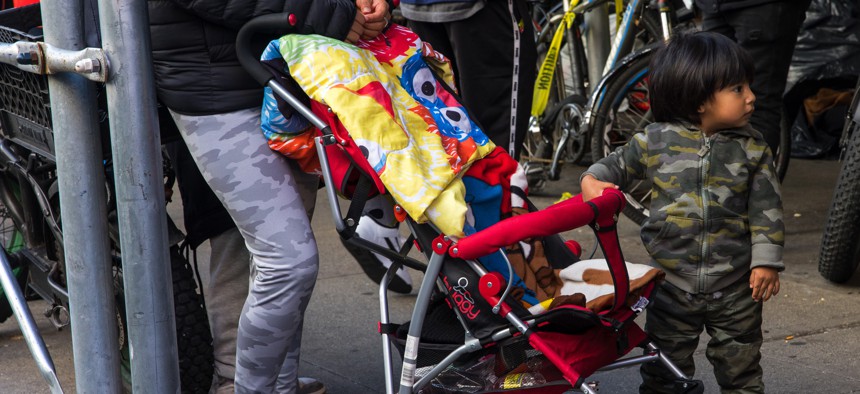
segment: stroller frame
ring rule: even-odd
[[[368,175],[361,174],[347,216],[343,215],[340,207],[326,148],[339,143],[330,126],[274,79],[260,63],[251,49],[252,38],[258,35],[285,34],[284,28],[292,26],[286,14],[271,14],[255,18],[242,27],[237,38],[237,52],[239,60],[249,73],[263,86],[267,86],[321,131],[321,135],[315,138],[315,143],[326,188],[331,213],[337,233],[346,242],[382,255],[393,262],[384,275],[379,286],[380,318],[378,328],[382,341],[386,393],[407,394],[420,391],[462,356],[479,351],[490,345],[520,335],[527,339],[542,321],[541,315],[522,318],[513,313],[506,299],[511,290],[512,282],[504,280],[501,274],[487,271],[476,259],[486,253],[488,239],[479,232],[456,242],[438,231],[430,224],[420,224],[404,214],[399,206],[394,206],[411,232],[400,251],[394,251],[361,238],[355,231],[371,185]],[[466,332],[466,340],[416,381],[417,356],[421,339],[421,333],[434,291],[438,288],[446,292],[439,276],[447,258],[461,258],[481,279],[480,295],[493,306],[492,312],[504,317],[509,326],[498,329],[483,338],[474,337],[464,322],[459,311],[453,309]],[[399,386],[396,380],[392,348],[394,330],[390,318],[388,299],[388,284],[402,266],[425,272],[412,313],[402,364]],[[675,389],[682,393],[703,393],[702,383],[685,375],[652,341],[640,345],[645,351],[644,355],[621,358],[597,370],[606,371],[659,360],[676,378]],[[614,226],[625,201],[620,193],[612,191],[617,203],[607,202],[611,198],[604,198],[604,205],[614,212],[601,214],[592,202],[580,205],[594,212],[593,216],[562,228],[557,232],[569,230],[588,224],[597,232],[601,227],[608,228],[617,241]],[[586,383],[583,376],[577,388],[572,384],[566,392],[596,393],[596,383]],[[430,261],[425,264],[408,256],[414,242]],[[489,242],[489,248],[495,250],[513,242],[507,240]],[[551,359],[550,348],[535,348]],[[612,319],[608,318],[602,323],[610,329]],[[506,257],[509,272],[514,271]],[[627,284],[623,284],[623,294],[627,292]],[[547,235],[537,231],[533,236]],[[616,309],[622,303],[616,298]],[[541,388],[519,388],[530,391]]]

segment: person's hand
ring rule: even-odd
[[[619,189],[619,187],[612,183],[600,181],[590,175],[585,175],[581,181],[581,186],[583,201],[588,201],[594,198],[602,195],[604,190],[608,188]]]
[[[364,16],[365,22],[362,26],[364,30],[361,39],[371,39],[379,35],[388,24],[391,17],[389,10],[387,0],[356,0],[356,6],[359,12]]]
[[[753,290],[752,297],[756,302],[762,302],[767,301],[773,296],[778,294],[780,287],[778,271],[776,269],[768,267],[756,267],[751,270],[750,281],[750,286]]]
[[[366,19],[360,10],[361,9],[357,10],[355,19],[347,36],[345,40],[346,41],[353,44],[357,43],[360,38],[364,35],[365,31],[364,25],[366,24]]]

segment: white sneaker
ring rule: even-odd
[[[380,225],[370,217],[363,216],[356,228],[356,233],[362,238],[395,251],[399,251],[404,242],[397,227],[391,228]],[[391,260],[368,250],[348,244],[342,240],[344,245],[357,261],[367,276],[371,278],[374,282],[379,283],[387,270],[392,264]],[[402,267],[397,270],[388,287],[392,291],[408,295],[412,290],[412,281],[406,269]]]

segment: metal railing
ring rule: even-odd
[[[27,71],[48,76],[56,150],[67,278],[71,309],[72,338],[77,392],[121,392],[116,321],[104,193],[104,174],[97,118],[94,81],[105,83],[107,97],[116,185],[120,234],[131,359],[132,391],[143,393],[180,392],[170,269],[165,262],[169,261],[160,148],[148,30],[146,2],[133,0],[97,0],[103,49],[84,47],[84,2],[93,0],[42,0],[42,15],[45,37],[44,43],[21,42],[0,45],[0,61]],[[40,369],[54,392],[61,392],[52,361],[36,328],[23,317],[19,322]],[[22,296],[17,302],[16,311],[30,315]]]

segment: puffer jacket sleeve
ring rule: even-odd
[[[220,25],[237,30],[248,21],[257,16],[274,13],[288,13],[296,16],[296,23],[297,33],[306,34],[318,34],[341,40],[345,39],[355,18],[356,8],[353,0],[173,0],[176,4],[208,22]]]

